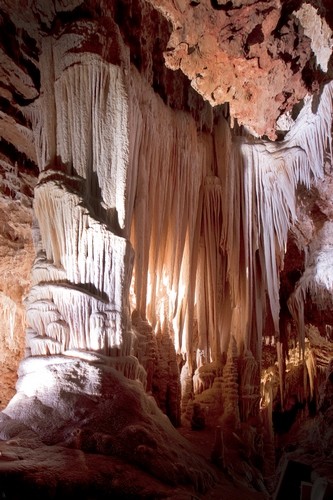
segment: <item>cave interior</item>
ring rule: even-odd
[[[329,0],[46,0],[1,0],[0,15],[0,496],[7,499],[104,499],[217,499],[328,500],[333,498],[333,170],[332,143],[333,91],[333,3]]]

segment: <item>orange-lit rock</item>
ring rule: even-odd
[[[173,2],[166,0],[149,0],[171,21],[173,30],[165,54],[166,65],[173,69],[181,69],[189,78],[193,87],[213,106],[229,102],[231,115],[259,136],[266,135],[271,138],[275,138],[275,123],[280,114],[290,109],[305,96],[308,90],[317,86],[325,75],[312,63],[311,42],[300,21],[305,16],[297,16],[286,3],[275,0],[267,2],[223,2],[204,0],[193,2]]]

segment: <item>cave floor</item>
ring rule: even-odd
[[[258,500],[268,498],[263,493],[254,489],[249,489],[245,482],[236,477],[238,473],[233,474],[233,469],[232,464],[240,464],[238,455],[237,442],[231,435],[225,442],[226,450],[226,464],[231,473],[225,472],[214,466],[218,480],[216,487],[205,494],[194,498],[198,498],[208,500],[220,500],[224,498],[228,498],[228,500],[239,500],[240,496],[247,500]],[[211,452],[213,448],[215,440],[215,428],[208,427],[199,431],[193,431],[188,425],[184,425],[177,430],[191,443],[194,453],[204,456],[206,460],[211,461]]]
[[[144,499],[205,500],[238,499],[241,494],[247,500],[257,500],[265,498],[262,493],[249,490],[243,485],[236,482],[216,468],[218,479],[216,486],[204,494],[198,493],[187,487],[175,487],[169,486],[134,466],[114,457],[95,454],[85,453],[81,450],[63,447],[59,445],[49,446],[39,443],[25,442],[21,440],[12,439],[5,441],[0,441],[0,496],[8,500],[32,499],[36,500],[77,498],[91,500],[108,498],[125,499]],[[211,429],[195,432],[183,426],[180,431],[183,436],[190,440],[194,453],[203,455],[209,460],[210,451],[214,441],[214,433]]]

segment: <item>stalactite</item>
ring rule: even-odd
[[[312,357],[315,359],[315,364],[314,362],[316,368],[315,375],[319,376],[320,372],[325,372],[332,356],[332,347],[331,342],[326,339],[322,337],[318,329],[312,325],[307,325],[306,330],[306,335],[310,344]]]
[[[331,135],[333,100],[333,87],[331,83],[324,87],[316,113],[312,112],[310,108],[312,101],[310,100],[302,111],[295,128],[290,131],[287,137],[290,144],[300,150],[300,157],[297,164],[299,168],[299,179],[309,186],[310,182],[310,171],[315,179],[321,178],[323,174],[325,155],[329,155],[332,161],[332,140]],[[300,337],[302,350],[304,350],[305,340],[304,307],[307,291],[311,293],[312,297],[324,307],[332,289],[332,284],[330,280],[330,272],[320,272],[320,267],[325,268],[330,258],[326,261],[325,247],[315,248],[305,252],[307,257],[305,265],[305,271],[288,303],[291,312],[296,322]],[[305,170],[306,166],[308,170],[308,179],[306,179]]]
[[[222,212],[222,193],[221,182],[218,177],[211,176],[207,176],[204,181],[203,192],[202,225],[202,237],[205,250],[204,271],[206,286],[206,293],[205,300],[208,318],[207,324],[208,344],[210,348],[210,352],[205,354],[207,359],[219,361],[222,354],[221,339],[222,341],[221,320],[219,313],[224,298],[223,290],[225,281],[225,268],[220,248],[220,239],[223,225]],[[199,347],[202,342],[201,338],[199,342]]]
[[[305,363],[306,361],[306,366],[309,379],[310,391],[310,395],[311,399],[313,398],[315,390],[316,383],[316,371],[317,373],[316,367],[316,363],[315,356],[310,351],[310,355],[306,358]]]
[[[134,281],[135,304],[142,316],[148,318],[154,327],[165,314],[164,303],[168,303],[168,318],[173,323],[175,350],[186,355],[188,375],[194,374],[197,363],[193,355],[194,350],[200,353],[198,363],[216,362],[228,349],[230,337],[234,336],[240,353],[249,351],[260,364],[267,302],[275,330],[268,334],[279,339],[279,274],[282,267],[289,228],[296,218],[296,186],[301,182],[309,186],[312,178],[316,179],[322,175],[322,162],[327,144],[321,137],[329,137],[329,120],[323,110],[328,104],[329,88],[326,93],[316,115],[311,115],[308,104],[284,142],[275,144],[251,139],[248,135],[236,138],[222,115],[214,127],[214,142],[209,142],[205,136],[192,129],[191,121],[187,122],[186,147],[182,133],[184,116],[171,114],[146,87],[144,93],[134,73],[130,108],[138,114],[138,120],[133,120],[131,135],[133,143],[131,164],[135,164],[138,186],[133,215],[132,239],[136,254]],[[179,150],[196,152],[196,159],[179,154]],[[280,358],[281,399],[283,391],[283,360]],[[197,340],[193,336],[193,318],[199,326]],[[200,378],[195,374],[195,393],[200,392]],[[320,152],[316,154],[309,136],[314,138]],[[190,215],[188,208],[188,199],[195,208]],[[186,168],[190,163],[192,172],[190,177]],[[158,117],[164,108],[163,121]],[[158,140],[158,136],[164,137],[162,143]],[[199,181],[193,186],[193,178]],[[305,132],[305,123],[310,126]]]
[[[61,158],[62,162],[70,168],[69,173],[73,172],[86,179],[86,191],[89,198],[96,198],[106,205],[107,209],[117,211],[110,214],[111,222],[115,228],[118,224],[123,230],[125,225],[125,196],[127,168],[126,162],[128,147],[127,118],[128,113],[126,94],[123,81],[121,68],[105,63],[100,60],[89,60],[83,59],[64,71],[56,81],[55,90],[56,109],[59,115],[57,122],[57,153]]]
[[[206,166],[205,155],[208,148],[205,142],[198,137],[193,119],[184,113],[176,113],[167,108],[149,87],[145,86],[137,74],[133,71],[131,96],[134,101],[130,108],[138,114],[138,120],[131,120],[133,128],[130,132],[133,145],[131,149],[133,156],[130,163],[138,169],[137,188],[132,227],[132,239],[136,252],[134,276],[134,288],[136,300],[136,307],[142,316],[148,318],[154,327],[159,320],[163,321],[164,309],[167,306],[175,335],[174,343],[178,353],[190,353],[192,340],[195,270],[192,263],[196,261],[196,241],[194,237],[197,227],[197,218],[201,184]],[[192,354],[187,361],[192,365]]]

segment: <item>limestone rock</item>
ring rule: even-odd
[[[292,6],[279,1],[261,2],[215,2],[203,1],[198,4],[187,3],[183,9],[169,0],[150,0],[172,23],[173,30],[165,54],[166,64],[173,69],[180,69],[190,78],[192,86],[214,106],[229,101],[231,114],[255,133],[275,138],[275,122],[281,113],[290,109],[305,96],[309,87],[314,88],[324,80],[327,69],[327,62],[332,50],[332,31],[325,19],[318,14],[312,5],[293,11]],[[321,59],[317,60],[317,66],[312,64],[311,49],[320,45],[325,62],[319,67]],[[324,28],[311,29],[307,20],[311,18],[317,20],[312,22]],[[317,42],[320,35],[325,43]],[[254,105],[260,101],[260,106]]]

